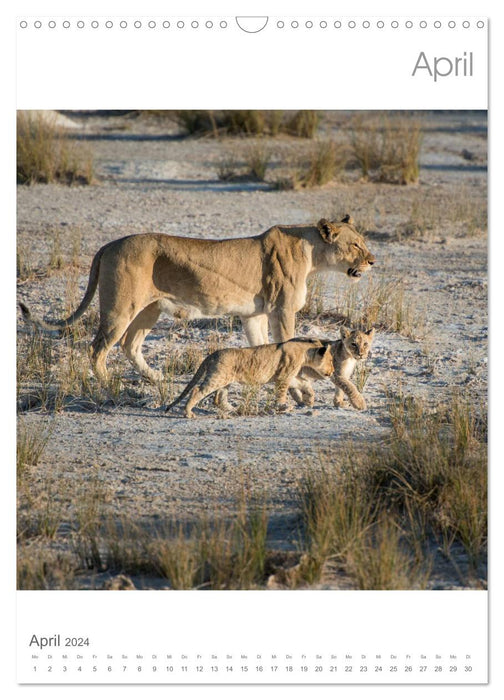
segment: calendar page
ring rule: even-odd
[[[230,686],[350,686],[475,686],[486,689],[488,681],[488,545],[488,17],[479,9],[454,15],[374,5],[371,14],[326,3],[241,7],[192,3],[50,6],[25,2],[8,21],[16,52],[16,241],[16,667],[18,691],[83,685]]]

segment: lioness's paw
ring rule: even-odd
[[[276,408],[277,413],[284,413],[288,412],[292,410],[290,406],[288,404],[284,403],[282,404],[278,404]]]
[[[333,402],[334,406],[338,408],[342,407],[343,405],[344,400],[337,395],[336,395]]]

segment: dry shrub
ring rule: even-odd
[[[319,121],[319,115],[316,111],[304,110],[293,112],[284,112],[276,110],[228,110],[218,111],[196,110],[178,110],[170,113],[171,117],[184,132],[190,135],[203,135],[210,134],[214,136],[229,135],[240,135],[257,136],[261,135],[276,136],[283,133],[302,138],[313,138],[317,132]]]
[[[22,423],[18,426],[17,435],[17,450],[16,454],[17,460],[17,473],[18,481],[22,479],[26,473],[27,467],[33,467],[37,465],[44,451],[51,436],[53,428],[52,423],[43,423],[41,426],[28,428],[29,427]]]
[[[17,553],[17,590],[68,590],[73,588],[75,583],[75,561],[71,555],[55,552],[39,546],[18,544]]]
[[[305,303],[299,314],[302,317],[315,317],[322,313],[324,309],[324,293],[326,285],[324,278],[320,275],[308,278],[307,285],[307,291]]]
[[[266,172],[270,161],[271,155],[270,149],[265,145],[264,141],[259,140],[247,147],[245,155],[248,171],[252,178],[259,181],[264,181]]]
[[[378,277],[374,276],[357,285],[347,286],[338,298],[335,308],[330,312],[345,319],[351,327],[368,328],[372,326],[383,330],[395,332],[414,339],[425,336],[426,330],[425,315],[417,310],[413,298],[406,293],[403,280],[391,280],[384,276]]]
[[[322,140],[317,142],[311,150],[308,163],[300,174],[299,179],[302,186],[307,187],[321,186],[333,180],[336,175],[341,169],[343,164],[341,158],[341,148],[331,140]]]
[[[432,543],[461,543],[468,557],[467,577],[485,562],[487,538],[487,466],[485,432],[482,428],[482,414],[468,398],[454,395],[449,403],[432,410],[420,401],[400,395],[388,398],[392,431],[386,446],[363,451],[352,447],[322,456],[322,471],[314,472],[302,480],[299,490],[301,509],[303,514],[308,552],[318,566],[311,569],[321,576],[327,562],[337,562],[360,588],[420,588],[426,585],[432,564]]]
[[[284,128],[286,133],[303,138],[313,138],[316,136],[320,120],[320,115],[317,111],[311,110],[302,110],[292,113],[287,113],[287,117]]]
[[[408,184],[417,182],[419,177],[419,159],[422,137],[420,126],[416,123],[406,118],[390,118],[384,117],[378,121],[371,121],[359,116],[353,122],[350,138],[353,155],[359,166],[363,177],[382,182],[397,184]]]
[[[346,561],[346,567],[349,574],[355,581],[359,590],[401,590],[415,588],[424,588],[430,571],[430,564],[428,560],[422,563],[418,561],[405,541],[399,525],[395,519],[385,514],[381,514],[380,519],[372,524],[359,540],[355,547],[350,548]]]
[[[217,175],[220,180],[227,181],[264,181],[266,173],[271,157],[271,151],[266,145],[263,139],[254,139],[244,147],[242,158],[240,158],[236,148],[226,153],[217,163]]]
[[[289,158],[286,167],[287,173],[276,178],[272,184],[277,190],[288,190],[321,186],[334,180],[341,172],[345,166],[347,158],[347,148],[330,140],[318,140],[311,147],[308,152]]]
[[[49,183],[78,184],[90,184],[93,180],[93,166],[92,157],[76,144],[70,141],[65,135],[64,131],[44,115],[40,113],[31,114],[21,111],[17,114],[17,180],[18,184]]]
[[[239,176],[241,165],[240,160],[236,152],[232,151],[225,154],[217,163],[217,175],[219,180],[224,181],[232,181]]]
[[[415,198],[411,203],[408,219],[397,228],[398,237],[427,238],[433,234],[445,236],[474,237],[485,235],[487,231],[488,221],[487,200],[476,195],[470,188],[460,187],[457,191],[448,197],[436,191],[430,195]]]
[[[99,514],[85,520],[73,539],[79,567],[98,572],[120,572],[129,575],[148,574],[165,578],[172,589],[206,588],[215,589],[251,588],[264,582],[265,574],[267,517],[265,508],[242,495],[237,514],[233,520],[220,519],[212,521],[202,518],[191,524],[183,525],[168,521],[153,528],[127,519],[100,518]]]

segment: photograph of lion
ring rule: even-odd
[[[486,112],[205,111],[18,111],[17,138],[17,401],[18,589],[46,589],[486,589],[487,543],[487,118]]]

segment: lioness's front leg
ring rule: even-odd
[[[269,343],[268,342],[268,318],[266,314],[262,314],[250,317],[241,317],[242,324],[248,340],[250,347]]]
[[[274,342],[278,343],[286,341],[294,337],[295,333],[295,314],[291,311],[282,310],[271,313],[269,317],[271,330]]]
[[[336,387],[336,393],[334,399],[334,406],[342,406],[342,391],[347,395],[352,406],[359,410],[366,410],[366,403],[362,395],[352,382],[341,377],[335,376],[333,375],[332,379]]]

